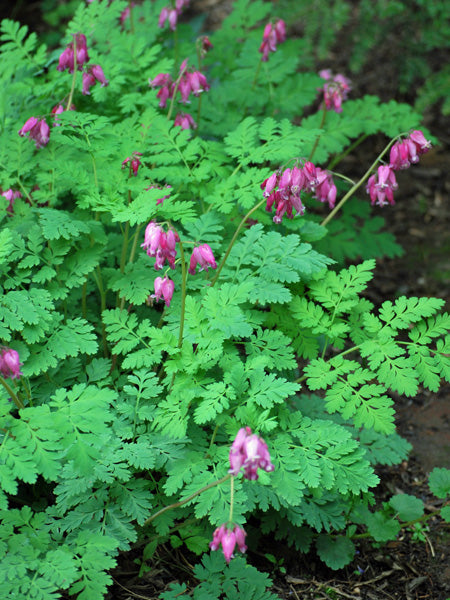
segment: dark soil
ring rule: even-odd
[[[272,540],[261,541],[258,554],[248,553],[249,562],[270,573],[274,581],[273,591],[285,600],[445,600],[450,597],[450,527],[435,518],[430,518],[425,542],[413,541],[411,531],[402,532],[395,541],[383,546],[363,540],[359,543],[357,557],[349,567],[337,572],[330,570],[312,553],[302,555],[278,546],[274,549]],[[422,156],[419,164],[399,174],[395,207],[373,208],[386,218],[387,229],[394,234],[406,253],[400,258],[379,260],[370,292],[371,300],[378,304],[401,295],[414,296],[434,296],[450,300],[450,210],[448,202],[450,183],[447,177],[450,154],[450,119],[441,115],[438,106],[434,106],[425,115],[424,123],[440,143],[427,154]],[[375,492],[378,503],[386,500],[395,492],[415,495],[425,501],[425,511],[432,512],[442,504],[429,493],[426,477],[435,465],[450,468],[449,385],[442,387],[438,393],[422,392],[415,399],[395,397],[398,432],[414,446],[409,460],[397,466],[379,468],[380,483]],[[136,551],[121,556],[118,567],[112,574],[115,582],[107,596],[112,600],[130,600],[136,598],[155,600],[172,582],[183,581],[193,588],[192,566],[199,559],[183,551],[162,547],[150,572],[139,578],[135,559],[140,557]],[[387,101],[395,97],[396,74],[385,49],[390,46],[387,39],[386,44],[373,50],[370,61],[357,81],[354,92],[361,96],[367,93],[374,94]],[[47,31],[40,14],[40,2],[0,3],[2,15],[28,23],[32,30]],[[371,138],[358,148],[358,156],[348,156],[341,166],[355,179],[360,176],[360,163],[369,164],[386,141]],[[231,2],[220,0],[199,0],[193,3],[194,11],[207,11],[210,26],[217,26],[229,10]],[[319,66],[346,73],[346,38],[343,34],[327,64]],[[285,574],[275,569],[263,556],[268,552],[284,559]],[[442,64],[442,53],[435,55],[436,69]],[[402,99],[414,103],[414,90]]]

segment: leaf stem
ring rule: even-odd
[[[232,524],[233,522],[233,518],[234,498],[234,477],[235,476],[231,475],[230,484],[230,504],[229,519],[229,523]]]
[[[187,273],[185,259],[183,244],[179,240],[179,244],[181,259],[182,277],[181,294],[180,319],[180,325],[178,343],[178,348],[181,348],[183,340],[184,327],[185,317],[186,289]]]
[[[6,390],[11,397],[11,398],[18,409],[23,409],[24,405],[20,399],[3,377],[0,376],[0,383]]]
[[[218,267],[215,275],[211,282],[211,287],[214,286],[227,259],[236,240],[241,230],[245,223],[252,214],[266,202],[266,199],[264,198],[251,209],[244,217],[237,228],[229,245],[225,254],[220,263]]]
[[[315,153],[321,137],[321,134],[317,136],[310,154],[308,161],[312,161],[312,159]],[[319,125],[319,129],[322,129],[324,125],[326,120],[327,112],[328,112],[326,106],[324,105],[322,112],[322,114],[321,121]]]
[[[392,139],[389,143],[377,157],[363,176],[358,182],[353,185],[351,189],[347,192],[341,200],[322,222],[320,226],[326,226],[331,219],[333,218],[346,202],[354,193],[369,177],[371,173],[381,159],[400,136],[400,135]]]
[[[73,72],[72,83],[66,108],[66,111],[69,111],[72,103],[75,88],[76,82],[77,70],[77,66],[76,43],[76,36],[73,36],[73,57],[74,55]]]
[[[166,506],[158,511],[152,515],[145,521],[144,525],[148,524],[165,512],[183,505],[202,493],[215,486],[219,485],[227,480],[233,475],[228,474],[227,475],[218,480],[214,481],[200,489],[195,492],[183,500]]]

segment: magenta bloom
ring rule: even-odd
[[[6,211],[13,215],[14,211],[14,207],[15,199],[22,197],[22,195],[19,191],[15,191],[10,188],[10,189],[7,190],[1,193],[1,194],[9,203],[10,204],[6,207]]]
[[[87,43],[85,35],[77,33],[74,38],[76,49],[76,56],[74,56],[74,42],[70,43],[60,55],[57,70],[64,71],[67,67],[70,73],[74,73],[74,63],[77,67],[77,70],[81,70],[84,64],[88,62],[89,58],[87,48]]]
[[[320,76],[327,81],[321,89],[324,94],[324,101],[327,110],[333,110],[338,113],[342,112],[342,101],[347,99],[348,93],[351,89],[351,83],[349,79],[340,74],[333,76],[331,70],[325,69],[319,72]]]
[[[277,43],[281,43],[285,41],[286,37],[286,29],[285,22],[280,19],[273,25],[272,23],[268,23],[265,27],[263,34],[263,40],[260,46],[259,51],[263,55],[261,59],[265,63],[268,59],[269,52],[275,52],[276,50]]]
[[[152,221],[146,227],[144,238],[144,243],[140,245],[147,251],[148,256],[156,258],[154,266],[156,270],[160,270],[163,266],[166,260],[168,261],[170,268],[175,269],[176,243],[179,239],[178,235],[171,228],[167,233],[158,225]]]
[[[35,117],[30,117],[26,122],[22,128],[18,132],[21,137],[24,137],[29,132],[29,138],[35,141],[36,148],[40,148],[44,146],[48,143],[49,139],[50,131],[49,127],[44,119],[39,120]]]
[[[296,166],[291,169],[286,169],[282,174],[279,170],[273,174],[261,184],[261,188],[264,190],[263,194],[267,198],[266,209],[270,213],[275,205],[276,213],[272,220],[276,223],[280,223],[285,213],[289,219],[293,219],[293,208],[298,215],[303,215],[305,210],[300,197],[300,191],[305,188],[306,181],[305,176],[305,169],[300,169]],[[274,191],[277,186],[278,190]]]
[[[244,554],[247,549],[245,542],[246,533],[243,528],[235,525],[232,530],[227,528],[225,523],[214,531],[213,538],[209,545],[212,551],[217,550],[222,544],[223,553],[228,564],[233,556],[234,549],[237,544],[240,551]]]
[[[314,195],[317,200],[321,202],[328,202],[329,207],[334,209],[337,194],[337,190],[332,177],[329,172],[318,167],[316,167],[316,177],[317,183],[314,190]]]
[[[175,118],[174,122],[174,126],[179,126],[183,129],[195,129],[197,126],[193,118],[190,114],[186,113],[178,113]]]
[[[235,476],[237,476],[241,469],[244,468],[244,478],[251,480],[258,479],[257,469],[261,468],[267,472],[274,471],[274,466],[271,461],[267,445],[264,440],[252,432],[248,426],[239,430],[231,447],[229,455],[230,465],[229,473]]]
[[[105,77],[104,73],[102,69],[99,65],[90,65],[83,74],[82,79],[82,93],[85,95],[90,95],[90,89],[98,80],[101,84],[101,88],[107,86],[109,82]]]
[[[190,265],[188,270],[190,274],[194,275],[196,272],[196,268],[199,264],[199,270],[205,270],[207,271],[210,266],[214,269],[217,268],[217,265],[211,249],[207,243],[202,245],[194,248],[190,261]]]
[[[167,20],[171,29],[173,31],[175,30],[179,15],[180,15],[184,7],[188,5],[190,0],[176,0],[175,4],[175,8],[168,7],[164,7],[161,11],[158,22],[158,27],[163,28]]]
[[[143,155],[139,152],[133,152],[132,156],[131,157],[127,157],[122,163],[122,168],[124,168],[125,167],[127,163],[131,161],[131,168],[133,172],[134,176],[136,176],[139,168],[142,163],[140,161],[138,157]]]
[[[19,368],[24,364],[20,362],[19,356],[18,352],[12,349],[8,348],[2,348],[0,355],[0,370],[1,374],[5,377],[9,377],[12,379],[18,378],[19,376],[23,375]]]
[[[398,141],[391,147],[390,154],[390,161],[389,168],[396,170],[405,169],[419,161],[419,156],[427,152],[431,146],[431,142],[425,139],[423,133],[419,130],[415,130],[406,139]]]
[[[169,307],[173,295],[174,289],[174,282],[165,276],[164,278],[158,277],[155,279],[154,284],[155,293],[149,297],[156,299],[157,301],[163,298],[167,307]]]
[[[366,188],[367,193],[370,195],[372,205],[384,206],[388,204],[393,205],[395,204],[393,193],[398,187],[394,172],[389,166],[380,166],[378,169],[377,174],[372,175],[368,180]]]

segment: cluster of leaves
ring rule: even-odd
[[[230,494],[226,484],[212,485],[227,474],[229,444],[244,425],[265,436],[276,471],[261,474],[257,483],[236,477],[232,519],[242,525],[252,516],[259,525],[247,536],[251,548],[262,529],[306,552],[314,542],[319,556],[334,568],[350,561],[355,551],[349,536],[334,537],[351,523],[360,523],[373,500],[376,464],[394,464],[406,458],[409,445],[395,433],[391,391],[414,395],[419,385],[436,391],[441,378],[449,379],[449,315],[440,314],[441,300],[403,297],[383,304],[378,312],[362,295],[372,276],[374,257],[400,251],[364,208],[350,207],[339,226],[326,228],[318,224],[321,207],[306,199],[307,217],[276,226],[262,207],[251,212],[256,224],[242,219],[261,201],[260,183],[284,162],[314,153],[318,165],[333,159],[363,135],[383,132],[390,137],[419,125],[419,116],[407,106],[370,97],[348,101],[342,114],[330,113],[324,124],[316,112],[298,122],[303,109],[315,101],[320,78],[301,69],[298,43],[289,40],[262,64],[257,49],[271,4],[240,0],[220,30],[210,37],[215,49],[204,59],[211,90],[195,103],[201,117],[197,134],[173,126],[146,81],[163,72],[178,73],[177,57],[196,63],[193,25],[179,24],[176,43],[156,26],[162,2],[134,5],[133,18],[120,27],[118,19],[129,3],[119,0],[79,4],[66,36],[85,31],[92,60],[102,65],[110,86],[92,88],[92,96],[75,95],[76,110],[59,114],[47,146],[39,149],[16,133],[30,116],[48,116],[53,105],[66,102],[72,85],[79,91],[81,76],[55,70],[60,48],[49,53],[27,29],[7,20],[1,24],[0,81],[10,101],[0,106],[2,187],[21,190],[11,213],[1,204],[0,257],[1,266],[0,343],[19,352],[23,377],[1,381],[0,511],[1,597],[53,600],[64,590],[82,600],[102,597],[111,581],[109,572],[118,554],[145,540],[141,570],[149,569],[160,544],[184,545],[196,554],[206,553],[213,528],[229,519]],[[155,276],[152,260],[141,249],[143,226],[151,220],[175,226],[186,250],[194,244],[209,244],[221,266],[217,277],[211,272],[185,278],[178,264],[171,275],[176,287],[170,307],[162,311],[149,300]],[[194,573],[200,582],[193,597],[271,599],[268,579],[239,557],[226,569],[222,555],[205,555]],[[134,152],[140,152],[141,165],[136,178],[120,166]],[[339,270],[347,257],[367,259],[362,264]],[[352,227],[356,219],[366,221],[359,238]],[[184,592],[182,585],[162,596],[167,600]],[[171,185],[169,197],[159,203],[164,185]],[[391,504],[402,520],[404,505]],[[233,239],[239,223],[244,232]]]

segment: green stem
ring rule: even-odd
[[[354,193],[369,177],[371,173],[381,159],[391,147],[400,136],[400,135],[392,139],[389,143],[384,149],[378,156],[360,180],[355,184],[352,187],[345,195],[342,199],[328,215],[321,224],[322,226],[326,226],[329,221],[333,218],[346,202]]]
[[[205,491],[222,483],[229,479],[232,475],[228,474],[222,478],[211,483],[198,490],[183,500],[169,505],[161,509],[152,515],[146,520],[144,524],[147,525],[159,516],[165,512],[183,505],[191,500]]]
[[[327,167],[327,171],[333,169],[342,159],[350,153],[364,141],[370,134],[363,134],[351,145],[342,153],[337,156],[331,161]]]
[[[426,521],[432,517],[440,515],[441,511],[437,510],[426,515],[422,515],[422,516],[418,518],[401,524],[401,529],[405,529],[405,528],[413,526],[417,523]],[[374,537],[368,532],[364,532],[366,533],[356,534],[352,536],[351,535],[351,539],[359,539],[370,538]]]
[[[129,5],[129,13],[130,27],[130,31],[133,35],[135,31],[134,25],[133,8],[133,4],[132,0],[129,0],[128,7]]]
[[[97,275],[96,280],[100,295],[101,301],[101,314],[106,308],[106,294],[104,288],[103,282],[102,275],[99,265],[97,265],[96,270]],[[102,319],[102,334],[103,352],[105,357],[109,356],[108,355],[108,348],[106,334],[106,329],[104,323]]]
[[[74,58],[73,71],[72,83],[70,92],[66,108],[66,111],[69,111],[72,103],[75,88],[76,82],[77,71],[76,52],[76,38],[77,37],[73,36],[73,54]]]
[[[230,483],[230,504],[229,519],[229,523],[232,524],[233,522],[233,517],[234,497],[234,476],[231,476]]]
[[[87,317],[87,278],[86,278],[82,287],[82,315],[85,320]]]
[[[185,72],[187,68],[187,65],[181,72],[178,77],[175,83],[174,91],[172,96],[168,114],[167,116],[167,120],[170,120],[173,111],[175,99],[181,79]],[[175,31],[175,36],[176,34],[176,29]]]
[[[241,230],[245,223],[252,214],[266,202],[266,199],[264,198],[247,213],[242,220],[239,225],[230,243],[224,256],[221,261],[214,277],[211,282],[211,287],[214,286],[227,259],[236,240]]]
[[[13,390],[10,385],[6,382],[4,378],[0,376],[0,383],[6,390],[15,404],[18,409],[23,409],[24,407],[23,403]]]
[[[316,138],[316,139],[309,157],[307,161],[312,161],[312,159],[314,155],[320,140],[321,134],[319,134]],[[324,107],[322,111],[322,116],[321,121],[318,129],[322,129],[324,125],[326,120],[327,112],[328,112],[325,106]]]
[[[219,424],[216,424],[216,426],[213,432],[209,446],[209,447],[205,455],[205,458],[209,456],[211,450],[213,445],[219,428]]]
[[[259,74],[261,69],[262,61],[263,60],[260,60],[256,69],[254,78],[252,84],[251,89],[255,89],[254,88],[256,85]]]
[[[185,316],[186,290],[187,272],[186,268],[184,250],[182,242],[180,240],[179,244],[181,259],[182,276],[181,299],[180,322],[179,336],[178,341],[178,348],[181,348],[183,339]]]

